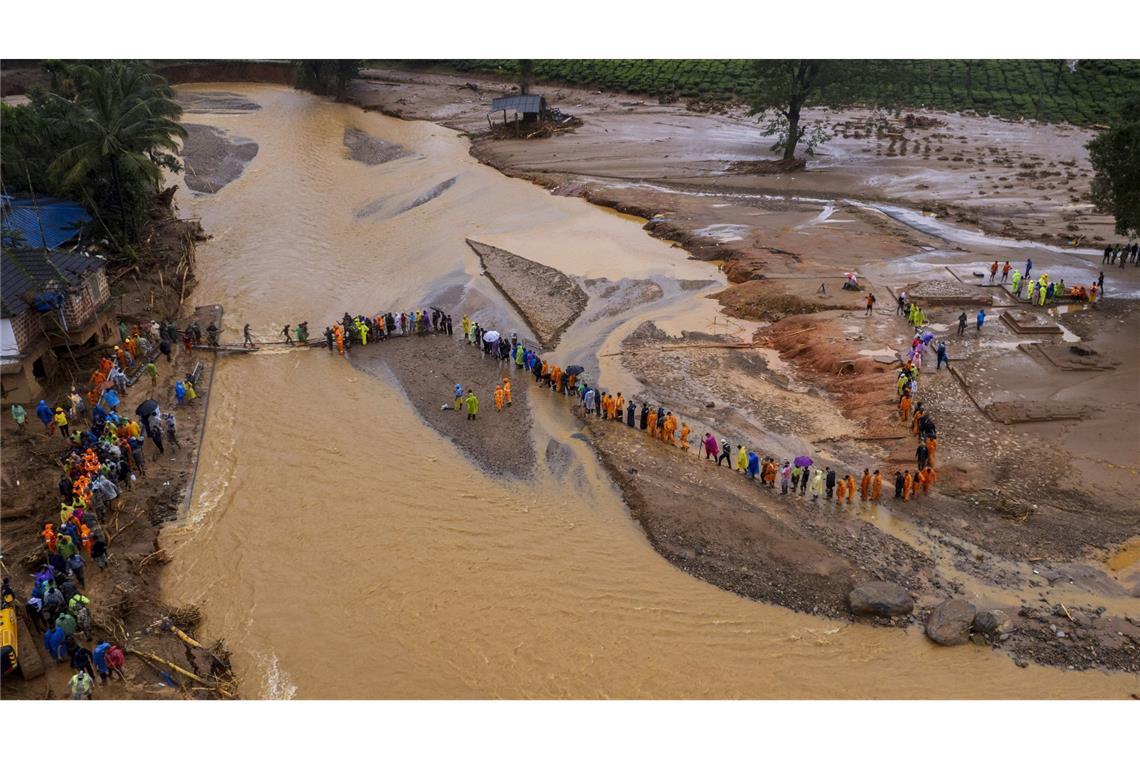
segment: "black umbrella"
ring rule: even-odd
[[[148,399],[138,406],[135,413],[143,420],[145,420],[158,409],[158,404],[153,400]]]
[[[580,365],[571,365],[566,368],[566,373],[569,375],[580,375],[584,372],[584,368]]]

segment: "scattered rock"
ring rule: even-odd
[[[932,610],[926,622],[926,633],[929,638],[939,644],[947,646],[967,643],[976,613],[976,608],[970,603],[960,599],[951,599],[939,605]]]
[[[1001,610],[984,610],[976,614],[973,625],[976,631],[986,634],[1008,634],[1013,628],[1013,624],[1009,615],[1005,612]]]
[[[858,586],[851,591],[848,598],[851,611],[858,615],[873,615],[883,617],[892,617],[909,614],[913,610],[914,604],[910,593],[900,585],[888,582],[872,582]]]

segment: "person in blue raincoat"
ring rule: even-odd
[[[186,396],[186,390],[183,383],[180,379],[176,384],[175,389],[177,404],[179,405],[183,404]]]
[[[753,451],[749,451],[747,455],[747,474],[750,479],[755,479],[758,477],[760,465],[760,461],[758,455]]]
[[[51,409],[47,404],[45,400],[41,399],[36,408],[36,413],[38,417],[45,426],[45,432],[50,435],[51,431],[51,426],[53,422],[54,415]]]

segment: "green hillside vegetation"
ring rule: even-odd
[[[1074,72],[1061,60],[906,60],[851,62],[861,73],[848,87],[856,88],[854,92],[832,93],[837,101],[854,100],[867,103],[888,103],[900,108],[929,108],[950,111],[974,111],[980,114],[1085,125],[1106,123],[1119,113],[1128,97],[1140,93],[1140,60],[1080,60]],[[656,97],[746,102],[754,81],[753,67],[749,60],[600,59],[584,60],[536,59],[533,72],[537,83],[559,83],[624,91]],[[518,61],[514,59],[394,61],[402,66],[431,66],[514,78]],[[884,92],[881,82],[901,79],[889,75],[893,67],[905,67],[907,86]]]

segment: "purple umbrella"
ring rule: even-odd
[[[814,461],[810,457],[802,455],[796,457],[794,461],[794,465],[800,467],[810,467]]]

